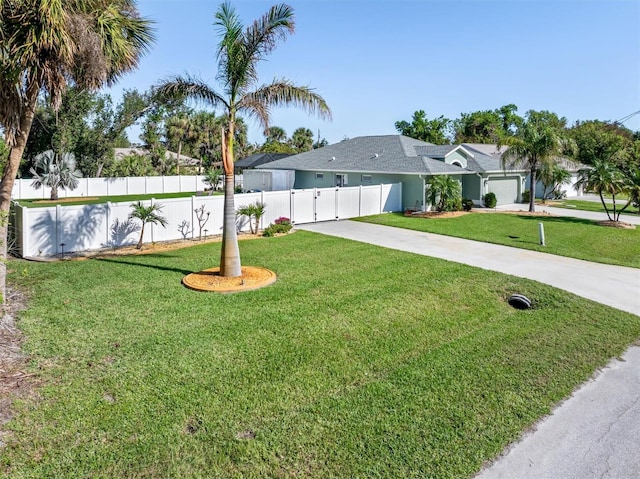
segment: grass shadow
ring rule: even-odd
[[[588,225],[597,226],[597,221],[587,219],[572,217],[546,216],[517,215],[517,217],[527,221],[563,223],[570,224],[583,224]]]
[[[195,271],[178,268],[163,266],[155,264],[148,264],[137,262],[130,261],[114,258],[95,258],[96,261],[111,263],[122,264],[155,269],[163,271],[167,271],[180,273],[186,275],[193,273]],[[162,258],[167,258],[167,256],[162,256]],[[150,255],[144,255],[147,256],[152,256]],[[155,257],[160,257],[159,255]]]

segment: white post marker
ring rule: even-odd
[[[539,237],[540,245],[545,246],[545,239],[544,226],[542,222],[540,222],[539,225]]]

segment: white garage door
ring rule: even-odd
[[[495,193],[497,200],[497,205],[516,203],[518,200],[518,187],[520,179],[519,177],[496,177],[488,179],[488,191]]]

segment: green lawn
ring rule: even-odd
[[[355,219],[360,221],[464,238],[554,254],[597,262],[625,266],[640,267],[640,229],[631,230],[600,226],[595,222],[587,220],[569,217],[532,216],[502,213],[474,213],[454,218],[440,218],[434,219],[414,217],[406,217],[400,213],[377,215]],[[544,225],[546,246],[539,245],[538,225],[541,221]]]
[[[614,310],[539,283],[430,258],[306,232],[298,232],[289,236],[241,242],[244,264],[268,267],[278,273],[278,281],[266,289],[230,295],[193,292],[179,285],[184,274],[215,265],[220,245],[203,245],[160,254],[52,263],[10,262],[11,282],[30,291],[30,308],[20,313],[19,324],[26,338],[24,348],[32,357],[30,367],[41,385],[37,395],[16,405],[16,418],[2,428],[11,432],[1,453],[0,474],[10,478],[77,477],[173,478],[354,477],[470,477],[580,384],[640,336],[640,317]],[[514,291],[534,299],[535,309],[517,312],[504,301]]]
[[[603,219],[606,219],[606,214],[601,202],[596,202],[581,200],[560,200],[553,202],[552,206],[573,209],[583,210],[588,211],[599,212],[603,214]],[[638,215],[638,209],[634,208],[632,204],[621,214],[626,215]],[[617,211],[627,203],[623,202],[617,201]],[[612,204],[607,206],[612,209]],[[624,220],[623,216],[620,220]]]
[[[134,202],[139,200],[160,199],[177,198],[190,197],[196,195],[196,192],[180,192],[176,193],[161,193],[147,194],[89,197],[92,199],[78,197],[77,200],[69,201],[71,199],[63,199],[63,201],[54,201],[39,199],[27,199],[17,200],[20,205],[28,208],[47,207],[54,206],[58,204],[66,206],[92,204],[100,204],[108,202]],[[215,192],[214,195],[221,195],[223,192]]]

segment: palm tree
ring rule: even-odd
[[[300,127],[295,130],[292,135],[290,142],[293,147],[300,153],[312,150],[313,142],[313,133],[309,128]]]
[[[529,202],[529,212],[535,212],[535,189],[537,181],[537,173],[543,164],[553,162],[563,154],[572,154],[575,145],[564,136],[560,127],[562,120],[558,119],[556,115],[545,111],[539,112],[531,110],[526,115],[526,119],[513,136],[506,137],[499,140],[498,146],[508,145],[509,147],[502,155],[503,167],[516,167],[526,169],[529,173],[529,191],[531,192]]]
[[[170,143],[175,145],[177,142],[177,174],[180,175],[180,160],[183,144],[184,142],[188,141],[193,134],[193,126],[189,115],[183,112],[182,112],[177,115],[170,117],[166,123],[166,136]]]
[[[38,189],[43,186],[51,187],[50,200],[58,200],[58,189],[75,189],[79,183],[78,179],[82,177],[81,172],[76,169],[76,163],[74,155],[67,152],[61,156],[50,150],[36,157],[35,167],[30,169],[31,174],[35,177],[32,186]]]
[[[0,184],[0,213],[6,214],[9,210],[13,186],[33,120],[38,96],[44,92],[54,109],[60,105],[62,95],[70,81],[82,88],[96,89],[104,84],[111,85],[123,74],[136,68],[139,60],[153,41],[151,23],[138,15],[135,0],[22,0],[18,1],[0,1],[0,123],[10,150]],[[6,258],[7,225],[0,226],[1,257]],[[0,294],[5,292],[5,263],[0,260]]]
[[[167,224],[167,219],[159,214],[163,207],[159,203],[155,203],[149,206],[145,206],[140,200],[138,202],[131,204],[132,211],[127,218],[132,219],[139,219],[142,223],[141,232],[139,240],[136,247],[138,249],[142,249],[145,225],[148,223],[155,224],[160,224],[165,228]]]
[[[242,113],[257,120],[266,132],[269,128],[271,107],[299,106],[311,113],[316,112],[322,117],[331,118],[330,110],[323,98],[308,87],[295,85],[286,79],[275,80],[269,84],[258,86],[257,64],[276,47],[276,42],[294,31],[294,16],[292,8],[284,4],[271,7],[267,13],[245,28],[235,11],[229,3],[223,3],[215,14],[215,25],[219,28],[220,40],[217,51],[218,73],[222,89],[216,90],[202,81],[192,76],[177,76],[158,85],[158,93],[169,97],[190,98],[223,109],[226,123],[222,129],[222,160],[225,173],[223,235],[220,262],[220,274],[224,277],[233,277],[242,275],[235,220],[234,193],[234,145],[237,116]]]
[[[259,229],[260,221],[265,212],[266,204],[259,201],[256,202],[239,208],[237,211],[237,215],[247,217],[250,230],[251,233],[257,234]],[[253,228],[255,223],[255,229]]]
[[[559,164],[556,162],[548,162],[543,164],[539,170],[539,178],[543,186],[543,192],[542,199],[543,203],[546,202],[546,199],[556,192],[556,197],[562,192],[558,189],[563,185],[571,183],[571,173]]]
[[[628,207],[632,200],[628,201],[625,206],[618,210],[616,200],[616,195],[623,193],[629,193],[630,187],[630,181],[620,169],[616,165],[609,161],[603,160],[594,160],[592,166],[578,170],[578,180],[575,185],[576,190],[582,188],[585,190],[597,192],[610,221],[618,221],[621,213]],[[604,194],[611,194],[613,202],[611,210],[604,198]]]
[[[427,195],[426,199],[428,203],[435,207],[438,212],[454,209],[461,198],[461,186],[459,181],[453,177],[448,175],[436,175],[431,177],[427,185]]]

